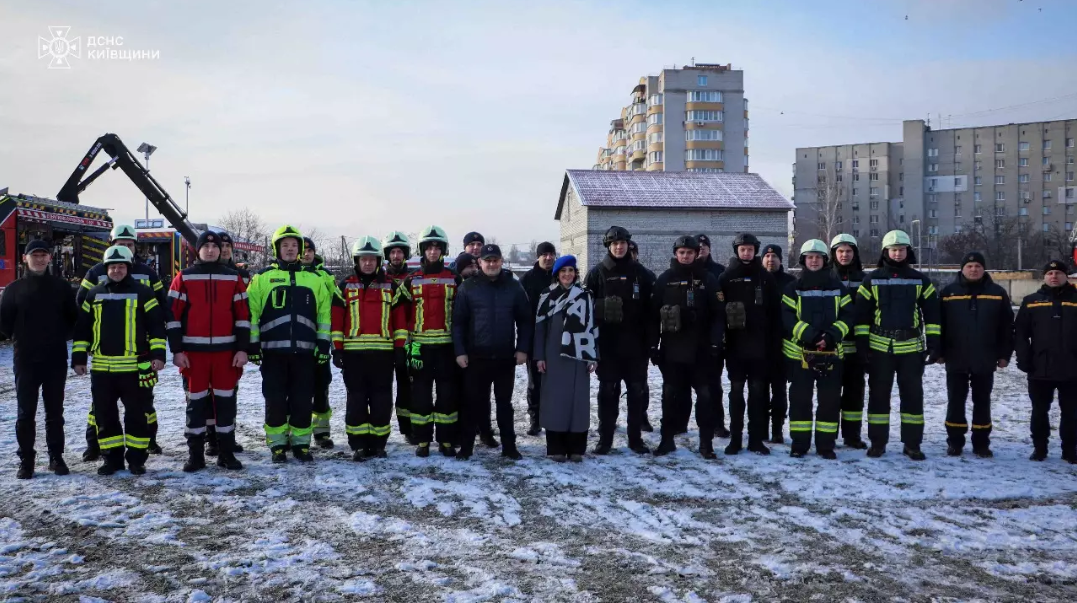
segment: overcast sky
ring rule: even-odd
[[[185,176],[191,176],[191,220],[212,222],[231,208],[252,207],[274,226],[289,223],[353,237],[438,224],[447,229],[455,249],[464,233],[475,229],[506,243],[558,238],[553,215],[565,168],[588,168],[639,77],[691,61],[726,63],[743,70],[751,118],[749,167],[789,197],[795,146],[900,140],[902,119],[950,117],[943,125],[975,125],[1077,117],[1076,2],[1065,0],[957,0],[613,2],[432,2],[48,1],[0,0],[0,187],[52,197],[97,136],[115,131],[132,149],[144,140],[160,147],[150,162],[153,174],[182,206]],[[81,197],[87,205],[110,208],[117,222],[143,216],[142,194],[119,173],[109,173]],[[82,58],[70,58],[71,70],[52,70],[37,55],[37,40],[53,25],[71,26],[68,38],[83,38]],[[88,36],[122,36],[122,50],[159,51],[159,59],[146,61],[88,60]]]

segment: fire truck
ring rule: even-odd
[[[0,291],[23,274],[25,267],[22,261],[23,251],[29,242],[38,239],[46,241],[53,250],[52,272],[77,284],[89,268],[101,261],[113,223],[105,209],[80,205],[24,194],[12,194],[4,187],[0,192]]]

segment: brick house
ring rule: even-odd
[[[601,238],[611,225],[626,227],[640,246],[640,263],[659,273],[667,268],[675,239],[684,234],[707,234],[711,239],[716,259],[724,264],[732,254],[732,240],[737,233],[752,232],[765,243],[777,243],[785,249],[788,245],[789,215],[794,206],[756,174],[731,173],[566,170],[554,218],[560,222],[560,253],[576,255],[582,270],[590,269],[606,255]]]

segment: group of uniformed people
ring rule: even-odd
[[[518,281],[503,267],[500,249],[475,232],[464,237],[465,251],[447,266],[448,238],[437,225],[422,230],[417,245],[421,265],[409,271],[412,244],[403,233],[358,238],[352,246],[353,273],[338,281],[328,273],[311,240],[289,225],[273,234],[273,261],[253,277],[233,263],[229,234],[204,231],[195,243],[196,263],[176,275],[168,289],[134,253],[135,230],[125,224],[114,228],[103,261],[88,272],[77,294],[47,271],[49,250],[43,243],[26,246],[27,275],[8,288],[0,305],[0,332],[15,339],[20,479],[34,476],[34,422],[40,389],[45,401],[50,469],[64,475],[62,410],[66,340],[72,337],[71,367],[92,377],[85,461],[103,459],[99,474],[144,473],[147,454],[159,454],[153,392],[169,346],[187,391],[185,472],[203,469],[207,453],[226,469],[241,469],[235,433],[237,388],[246,362],[260,364],[265,411],[264,432],[274,462],[312,461],[311,444],[332,449],[329,361],[340,369],[347,394],[344,431],[356,462],[384,456],[392,421],[394,377],[398,428],[422,458],[434,448],[444,455],[470,459],[476,439],[518,460],[511,397],[516,365],[528,364],[529,435],[540,434],[541,392],[551,360],[544,351],[532,354],[537,312],[561,313],[557,328],[574,330],[580,367],[598,374],[598,455],[612,450],[623,390],[627,401],[627,445],[635,453],[647,454],[648,360],[662,371],[660,442],[653,455],[674,452],[676,435],[687,433],[694,391],[700,455],[714,459],[713,438],[729,438],[725,454],[741,452],[747,415],[747,450],[769,455],[768,443],[783,443],[787,417],[793,457],[805,456],[813,441],[820,457],[834,459],[839,430],[845,446],[879,458],[889,442],[891,386],[898,380],[903,454],[923,461],[923,366],[937,362],[946,364],[948,455],[960,456],[969,430],[964,402],[972,389],[972,448],[977,456],[990,457],[990,399],[994,370],[1006,367],[1015,348],[1018,368],[1028,374],[1035,461],[1046,459],[1050,405],[1057,390],[1062,412],[1062,458],[1077,464],[1077,298],[1061,261],[1046,265],[1043,288],[1024,299],[1015,321],[1007,293],[988,276],[983,254],[968,253],[955,280],[940,292],[917,270],[908,234],[898,230],[886,234],[876,269],[864,273],[856,240],[848,234],[804,243],[798,256],[799,276],[784,272],[780,245],[765,246],[752,234],[736,235],[728,267],[715,262],[707,235],[678,237],[668,269],[657,277],[638,261],[638,248],[627,229],[614,225],[602,239],[608,252],[578,285],[575,260],[543,242],[534,268]],[[580,460],[575,425],[550,442],[551,455]],[[730,378],[728,430],[722,400],[722,368]],[[495,440],[490,419],[492,387],[502,442]],[[868,444],[862,439],[866,374]]]

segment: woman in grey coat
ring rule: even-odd
[[[597,360],[597,330],[594,325],[593,302],[590,293],[579,285],[575,256],[568,255],[558,259],[553,270],[556,282],[541,296],[536,317],[534,351],[537,369],[543,376],[540,404],[540,425],[546,432],[548,456],[559,462],[570,460],[580,462],[586,449],[586,440],[590,418],[590,374],[594,372]]]

